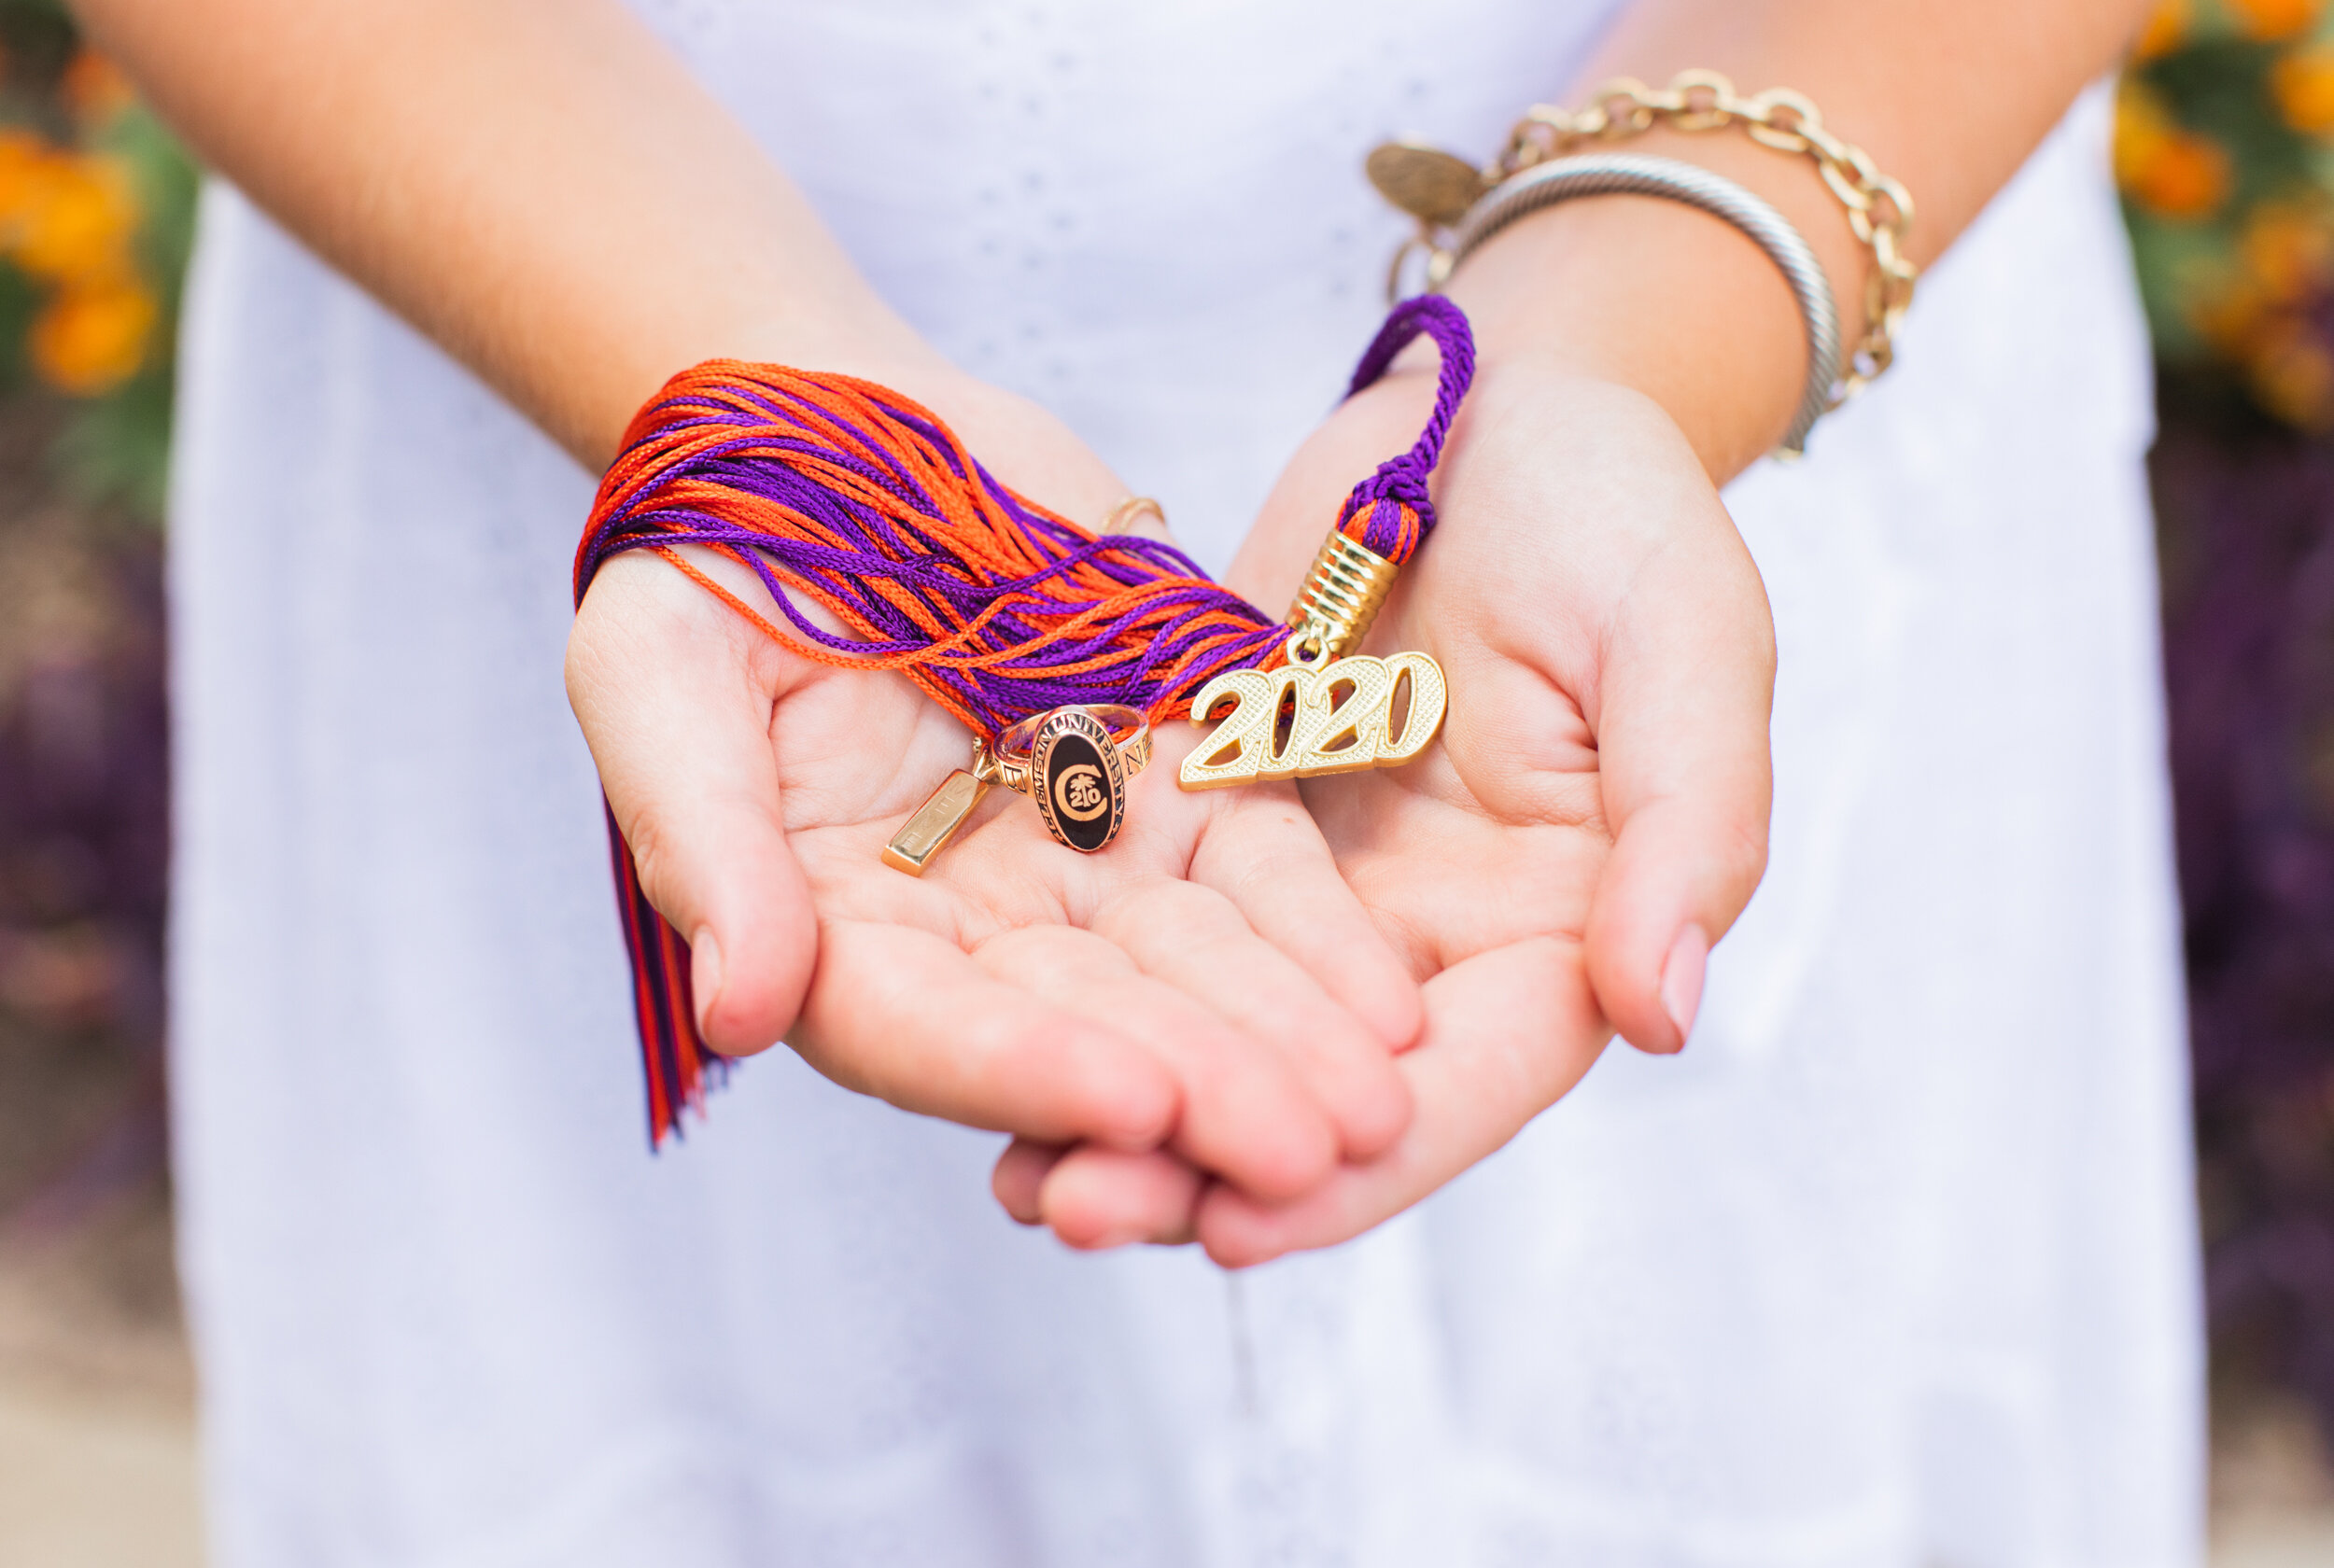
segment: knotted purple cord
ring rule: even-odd
[[[1361,357],[1344,395],[1349,399],[1380,381],[1399,353],[1423,333],[1435,341],[1440,357],[1437,399],[1430,419],[1411,449],[1385,460],[1350,493],[1336,520],[1337,529],[1398,565],[1409,559],[1437,521],[1427,484],[1474,373],[1474,344],[1467,319],[1458,307],[1439,296],[1422,295],[1397,305]],[[1350,525],[1366,507],[1369,514],[1359,530]]]

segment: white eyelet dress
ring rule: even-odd
[[[2170,1568],[2200,1561],[2201,1352],[2145,448],[2148,373],[2093,95],[1922,285],[1894,373],[1816,433],[1804,465],[1758,467],[1727,497],[1773,595],[1780,646],[1772,870],[1713,963],[1700,1028],[1679,1059],[1611,1050],[1575,1093],[1449,1190],[1355,1243],[1227,1280],[1189,1249],[1076,1256],[998,1212],[985,1178],[998,1141],[849,1095],[781,1052],[750,1062],[682,1145],[651,1157],[597,783],[560,687],[570,560],[593,482],[472,379],[219,186],[208,192],[190,300],[172,542],[178,808],[173,1009],[182,1253],[201,1360],[216,1568],[1227,1568],[1301,1563],[1377,1568]],[[1523,105],[1558,91],[1605,19],[1603,0],[1119,5],[1098,0],[657,0],[650,18],[800,181],[878,287],[960,362],[1058,411],[1219,567],[1288,452],[1330,405],[1381,314],[1384,262],[1402,229],[1362,182],[1362,154],[1393,133],[1486,150]]]

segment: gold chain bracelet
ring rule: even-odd
[[[1865,152],[1825,129],[1818,106],[1802,94],[1779,87],[1745,97],[1718,71],[1682,71],[1660,91],[1625,77],[1603,84],[1582,110],[1535,105],[1517,121],[1498,160],[1478,171],[1439,151],[1408,144],[1388,144],[1370,155],[1369,175],[1389,201],[1419,219],[1429,256],[1429,280],[1438,284],[1449,262],[1435,231],[1455,227],[1469,208],[1500,183],[1538,164],[1577,150],[1584,143],[1620,141],[1660,127],[1689,133],[1712,132],[1738,123],[1761,146],[1810,158],[1824,183],[1845,207],[1851,232],[1872,254],[1874,265],[1865,281],[1865,327],[1846,367],[1833,406],[1854,395],[1892,365],[1894,335],[1912,299],[1919,273],[1904,253],[1914,217],[1914,200],[1903,184],[1880,172]],[[1398,254],[1396,268],[1416,243]]]

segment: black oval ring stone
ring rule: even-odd
[[[1033,794],[1050,834],[1070,847],[1089,854],[1101,850],[1117,836],[1125,817],[1126,781],[1121,757],[1106,728],[1090,715],[1070,708],[1051,713],[1041,727],[1033,752]]]

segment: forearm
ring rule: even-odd
[[[1789,86],[1818,104],[1831,131],[1862,147],[1917,198],[1910,258],[1922,265],[1941,255],[2018,168],[2085,85],[2111,67],[2144,15],[2132,0],[1639,0],[1558,102],[1582,104],[1602,81],[1627,75],[1658,86],[1689,66],[1721,70],[1744,92]],[[1449,289],[1475,318],[1487,357],[1548,357],[1649,393],[1676,417],[1716,479],[1726,480],[1770,447],[1787,427],[1805,375],[1804,339],[1793,296],[1765,254],[1714,218],[1654,199],[1608,199],[1566,203],[1517,226],[1472,257]],[[1733,178],[1773,203],[1807,238],[1832,282],[1846,343],[1861,332],[1870,253],[1849,234],[1843,209],[1807,161],[1759,146],[1734,128],[1715,133],[1654,132],[1628,142],[1628,150],[1691,161]]]
[[[930,357],[913,333],[872,294],[789,180],[618,0],[72,0],[83,21],[203,156],[310,245],[455,354],[588,465],[607,462],[633,409],[673,371],[713,355],[752,355],[869,372]]]

